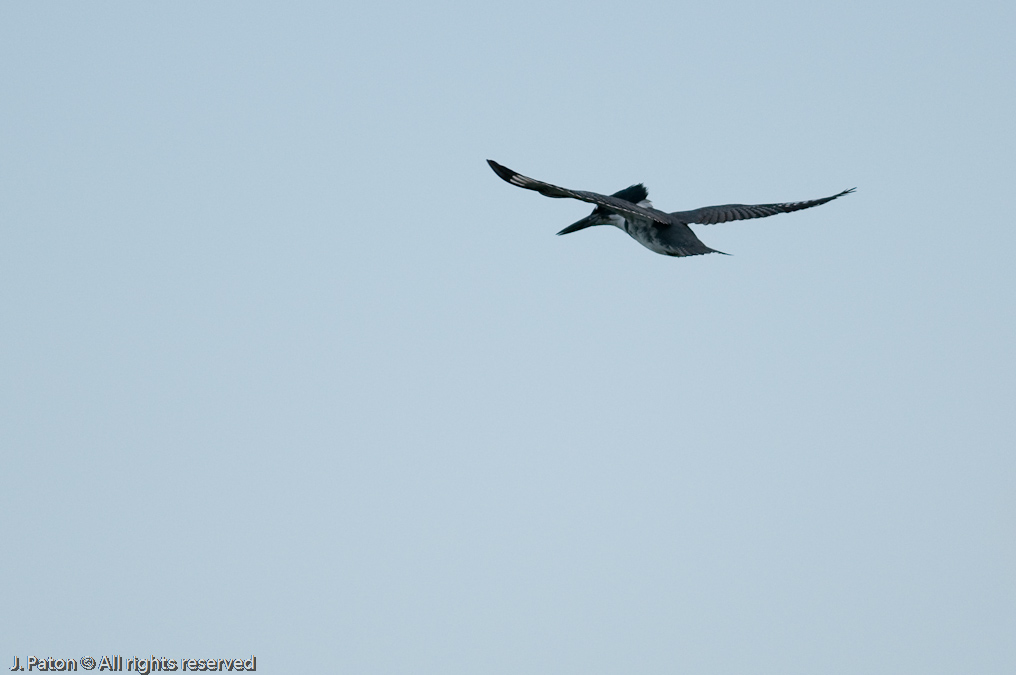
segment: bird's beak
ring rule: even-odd
[[[595,213],[576,222],[558,232],[557,235],[561,235],[575,232],[588,227],[599,224],[594,217]]]

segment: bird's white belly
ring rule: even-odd
[[[659,239],[656,235],[657,233],[650,221],[638,218],[625,219],[619,215],[612,214],[607,217],[611,224],[626,232],[634,239],[647,248],[658,253],[667,254],[668,250]]]

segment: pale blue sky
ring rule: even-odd
[[[2,518],[0,656],[113,654],[203,658],[257,654],[259,671],[362,673],[1010,674],[1016,670],[1016,233],[1010,213],[1016,168],[1016,5],[999,1],[812,3],[316,3],[5,3],[0,9],[0,462]],[[819,198],[857,185],[858,193],[806,212],[696,229],[706,244],[734,255],[676,259],[655,255],[611,227],[553,236],[591,209],[507,186],[487,168],[487,157],[540,180],[608,193],[642,180],[663,210]]]

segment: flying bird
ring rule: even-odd
[[[668,213],[656,210],[648,199],[648,191],[642,183],[636,184],[608,196],[592,192],[567,189],[526,177],[489,159],[488,163],[498,176],[513,185],[536,191],[551,198],[572,198],[596,205],[593,212],[588,216],[561,230],[558,235],[568,234],[591,226],[612,225],[623,230],[645,247],[659,254],[681,257],[714,253],[728,254],[706,247],[689,228],[689,224],[709,225],[735,220],[759,218],[811,208],[853,192],[856,188],[849,189],[832,196],[809,201],[755,205],[732,204],[706,207],[688,211]]]

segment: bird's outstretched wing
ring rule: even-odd
[[[857,188],[852,188],[832,196],[819,199],[799,202],[756,205],[733,204],[705,207],[689,211],[671,213],[670,215],[678,219],[682,222],[708,225],[737,220],[766,217],[782,213],[787,213],[822,205],[839,197],[853,192]]]
[[[666,218],[666,214],[649,210],[624,199],[585,191],[572,190],[560,187],[524,176],[493,161],[488,159],[488,163],[497,175],[510,184],[535,191],[552,198],[571,198],[590,203],[595,204],[620,215],[629,215],[649,220],[664,226],[669,225],[670,221]]]

